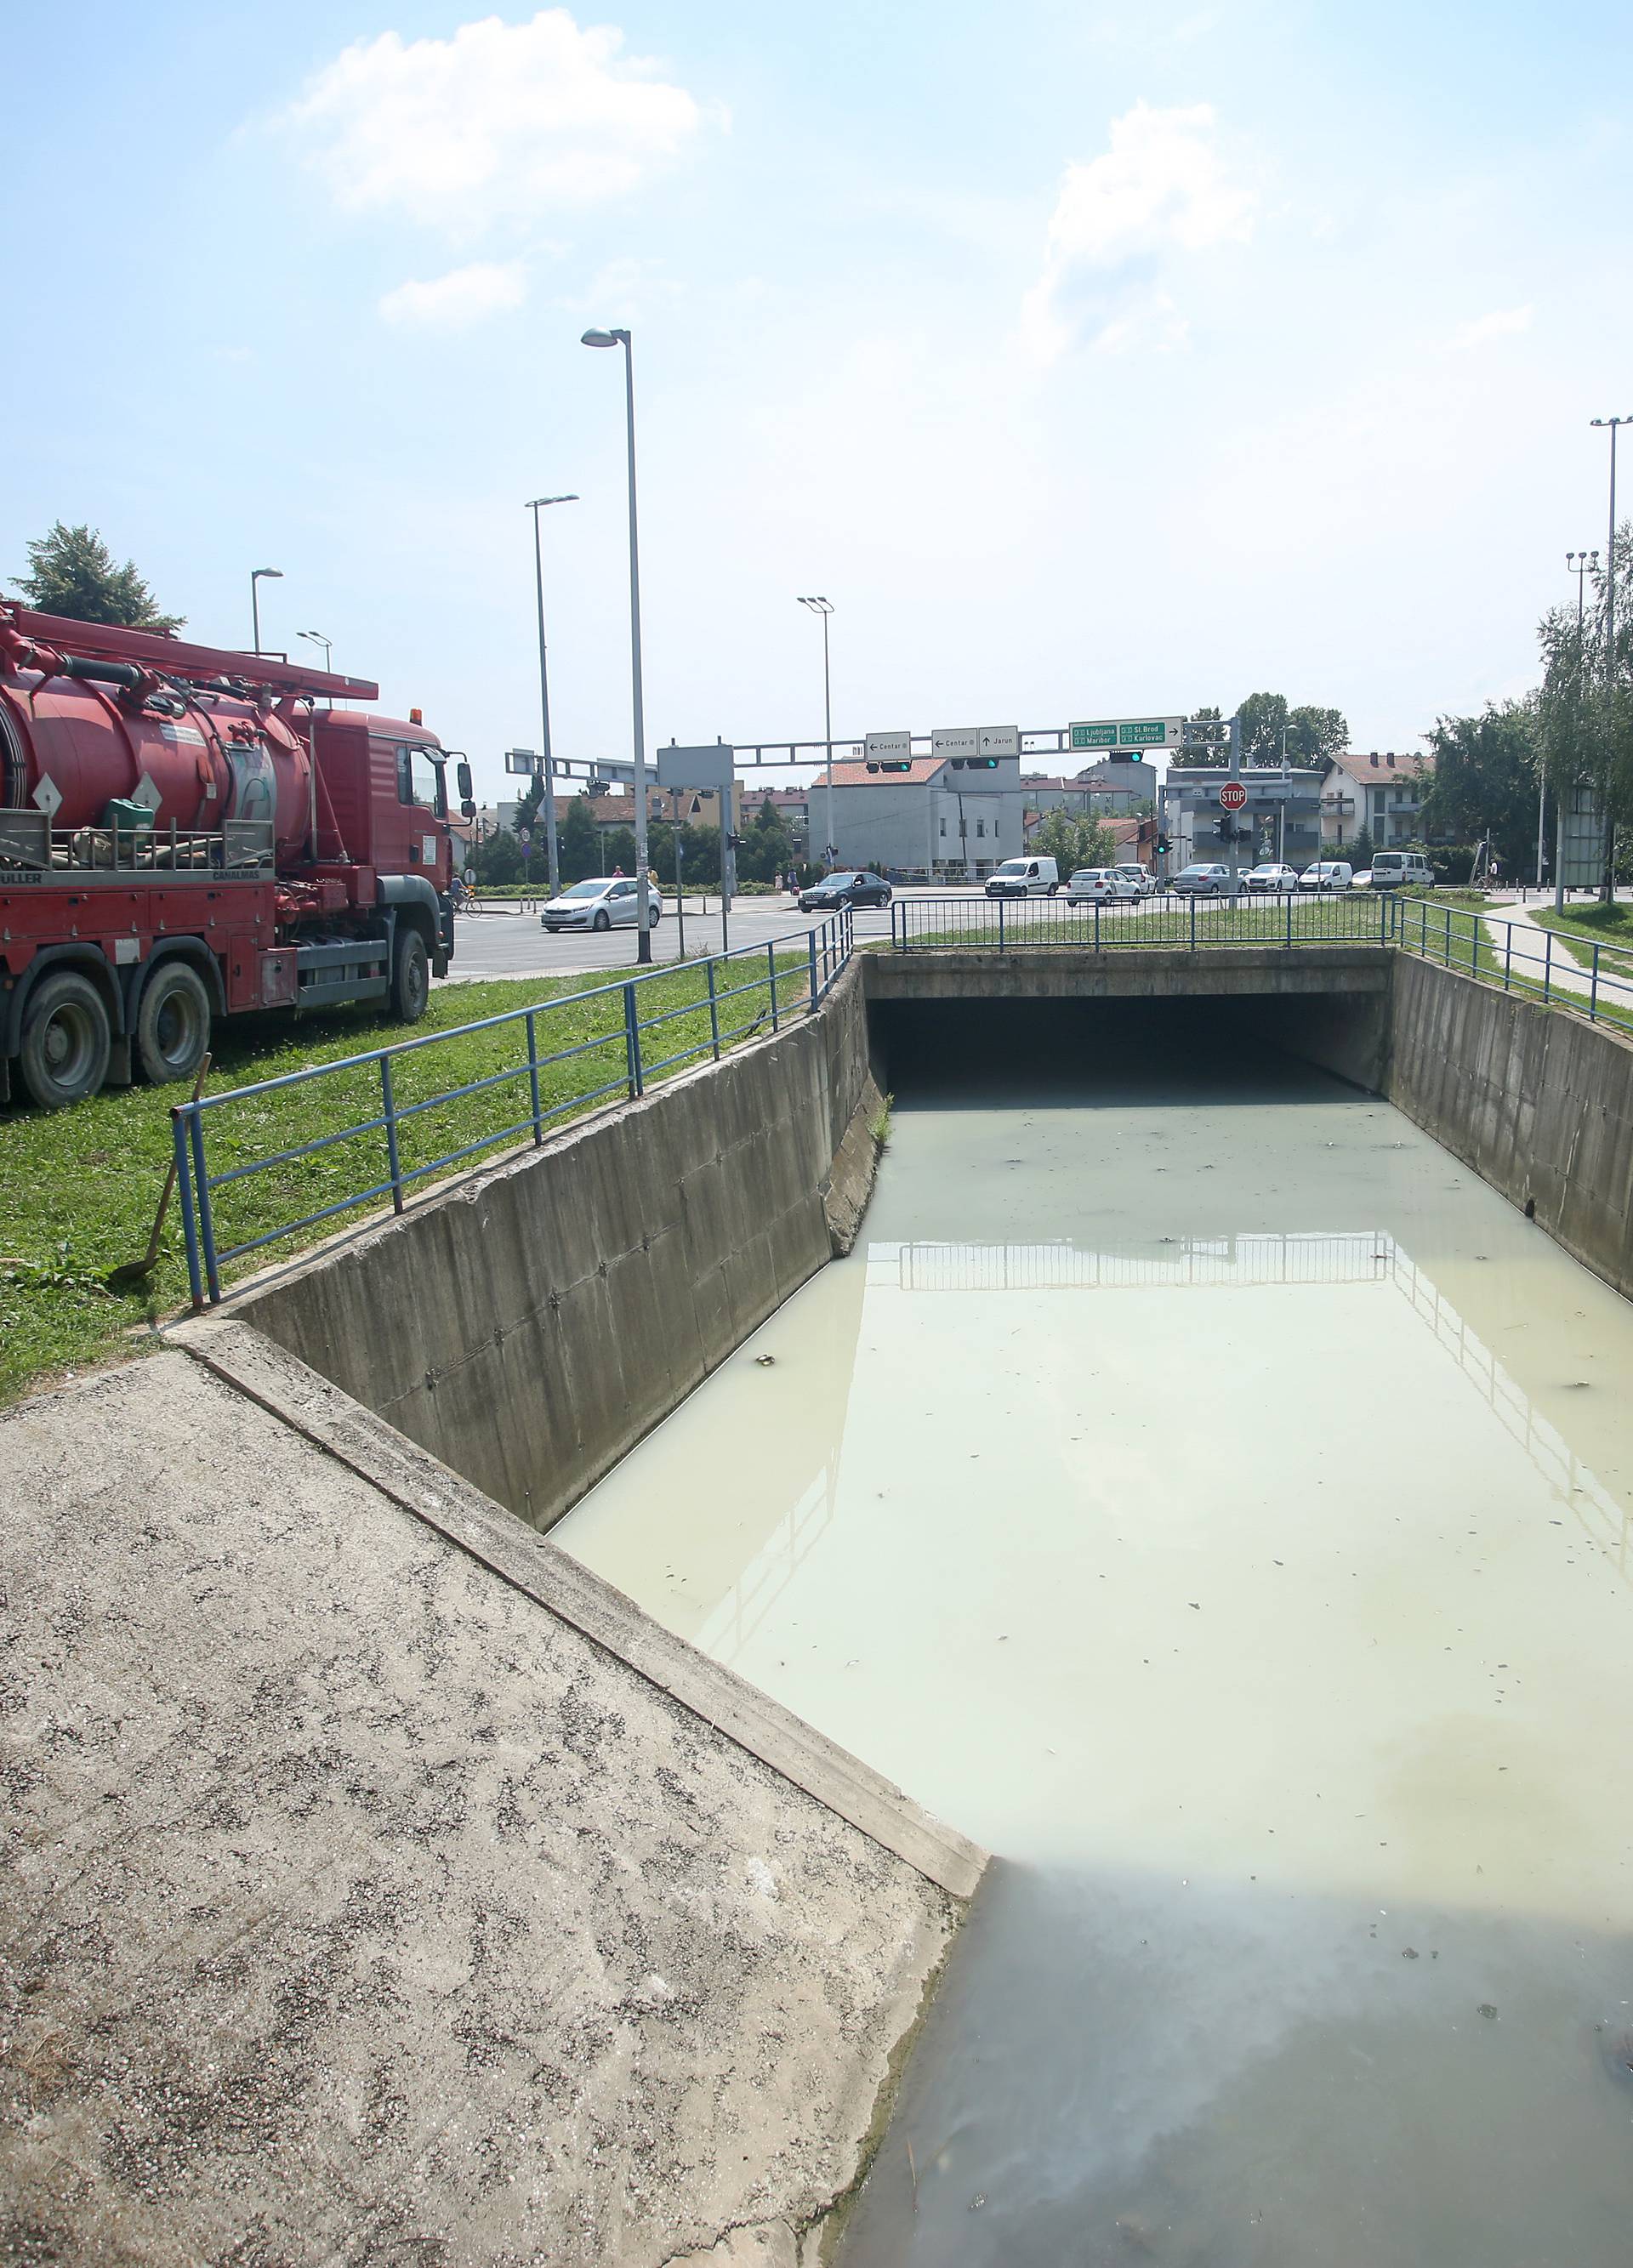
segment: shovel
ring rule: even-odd
[[[173,1150],[146,1251],[141,1260],[116,1267],[104,1280],[106,1288],[113,1293],[127,1293],[142,1289],[158,1265],[161,1233],[174,1189],[176,1174],[176,1162]],[[196,1104],[201,1098],[212,1058],[207,1052],[200,1064],[191,1098]]]

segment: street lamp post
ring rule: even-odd
[[[824,596],[802,596],[796,601],[821,618],[823,629],[824,695],[824,729],[826,756],[826,841],[824,866],[829,866],[837,857],[837,844],[834,839],[833,759],[831,728],[830,659],[828,622],[836,608]]]
[[[321,646],[325,653],[325,674],[332,671],[332,641],[323,634],[309,630],[298,630],[296,634],[299,637]]]
[[[627,328],[607,330],[592,328],[582,334],[583,344],[602,350],[622,345],[625,357],[629,518],[633,753],[637,885],[638,960],[647,964],[652,959],[647,856],[647,799],[641,659],[638,552],[636,453],[631,334]]]
[[[1615,489],[1617,431],[1622,424],[1633,423],[1633,415],[1590,420],[1593,428],[1607,430],[1610,436],[1609,495],[1606,580],[1606,755],[1605,873],[1602,897],[1607,903],[1614,902],[1615,828],[1609,797],[1609,774],[1614,728],[1615,669]]]
[[[254,638],[254,651],[258,656],[262,651],[258,607],[258,584],[261,579],[283,579],[283,571],[270,568],[260,568],[251,571],[252,618]]]
[[[1600,553],[1596,549],[1566,552],[1567,570],[1578,579],[1578,667],[1581,670],[1584,657],[1585,585],[1587,573],[1597,571]],[[1565,901],[1563,873],[1563,800],[1556,794],[1555,863],[1555,909],[1563,911]],[[1537,884],[1540,892],[1542,887],[1546,777],[1540,781]]]
[[[535,541],[537,630],[542,719],[544,802],[547,813],[546,833],[549,892],[553,900],[559,893],[559,858],[549,705],[540,519],[541,509],[558,504],[579,500],[575,493],[531,499],[526,507],[533,513]]]

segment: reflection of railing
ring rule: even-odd
[[[1100,1248],[1055,1241],[1027,1245],[965,1242],[872,1242],[868,1250],[868,1286],[914,1292],[1003,1292],[1322,1285],[1387,1281],[1393,1285],[1557,1497],[1626,1581],[1629,1578],[1629,1512],[1625,1503],[1587,1467],[1406,1250],[1386,1231],[1264,1234],[1181,1239],[1156,1252],[1149,1245]]]
[[[832,1520],[837,1473],[835,1462],[829,1462],[808,1485],[799,1499],[737,1576],[696,1633],[693,1644],[713,1659],[731,1663],[757,1631],[780,1594],[788,1587]]]
[[[65,829],[52,828],[48,814],[0,808],[0,868],[89,877],[97,873],[159,875],[175,872],[213,871],[233,873],[270,867],[274,858],[274,828],[270,821],[227,821],[218,829],[181,828],[174,822],[162,828],[112,818],[105,823]]]

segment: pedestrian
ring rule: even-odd
[[[624,871],[621,865],[616,865],[613,870],[613,879],[624,879]]]

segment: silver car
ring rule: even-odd
[[[1193,895],[1216,895],[1228,894],[1230,879],[1230,868],[1223,863],[1195,863],[1186,866],[1171,880],[1169,887],[1173,893]]]
[[[613,926],[635,925],[639,917],[638,883],[625,876],[582,880],[546,903],[540,915],[541,925],[552,933],[565,930],[606,931]],[[648,928],[656,928],[661,917],[661,898],[648,884]]]

